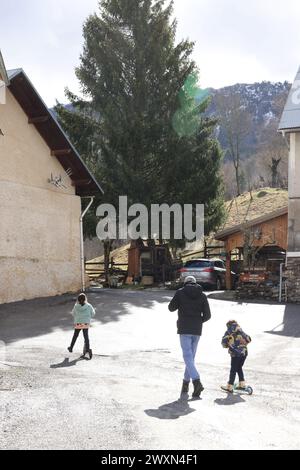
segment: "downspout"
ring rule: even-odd
[[[84,245],[83,224],[83,219],[93,203],[95,196],[91,196],[89,197],[90,201],[89,204],[81,215],[80,220],[80,246],[81,266],[81,276],[82,292],[85,292],[86,288],[85,281],[85,268],[84,249]],[[85,198],[80,198],[83,199],[87,199]]]
[[[288,283],[286,278],[285,283],[285,302],[289,301],[288,300]],[[286,251],[285,265],[285,269],[289,268],[288,267],[288,258],[287,254],[288,252]]]
[[[283,279],[283,266],[286,264],[284,263],[280,263],[280,275],[279,292],[279,303],[283,302],[282,301],[282,289],[283,281],[282,283]]]

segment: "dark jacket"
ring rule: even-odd
[[[228,349],[229,354],[233,357],[244,357],[248,355],[247,345],[251,342],[251,337],[244,332],[241,328],[236,322],[232,322],[228,327],[222,339],[222,346]]]
[[[196,284],[188,284],[177,291],[168,308],[172,312],[178,310],[178,320],[177,322],[178,334],[185,334],[202,336],[202,324],[211,318],[211,313],[207,298],[203,291],[202,287]]]

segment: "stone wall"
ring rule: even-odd
[[[300,303],[300,257],[287,257],[287,268],[285,272],[285,275],[287,279],[287,298],[288,302],[296,303]]]
[[[237,287],[235,295],[238,300],[260,300],[258,299],[273,301],[279,301],[279,285],[274,284],[270,283],[260,283],[256,284],[246,283],[245,284],[241,284]]]

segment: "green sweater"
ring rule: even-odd
[[[90,324],[92,317],[95,317],[95,311],[92,305],[86,302],[83,306],[78,303],[76,303],[74,307],[72,312],[74,319],[74,324],[80,323],[89,324]]]

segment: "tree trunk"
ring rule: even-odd
[[[238,162],[237,164],[235,164],[236,181],[237,187],[237,196],[240,196],[241,192],[240,183],[239,164]]]
[[[237,196],[240,196],[241,192],[240,181],[240,152],[239,148],[240,148],[239,140],[239,136],[237,136],[236,139],[236,150],[235,154],[234,163],[236,174],[237,192]]]
[[[272,176],[272,188],[276,188],[278,185],[279,174],[278,171],[278,167],[281,160],[281,158],[277,160],[274,158],[272,158],[272,165],[270,165],[271,172]]]
[[[105,284],[108,285],[109,283],[109,269],[110,255],[112,244],[113,243],[112,240],[105,240],[104,243],[104,266]]]

